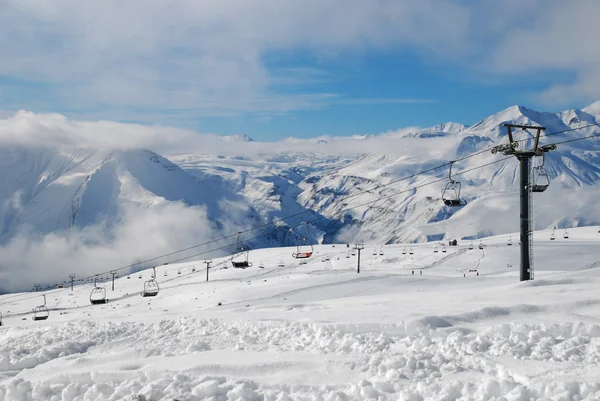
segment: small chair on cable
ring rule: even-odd
[[[555,230],[554,228],[551,234],[550,239],[551,240],[555,240],[556,238],[555,234]]]
[[[479,249],[482,250],[484,249],[484,245],[483,244],[481,240],[478,246]]]
[[[381,247],[379,251],[379,255],[382,256],[384,255],[383,247]]]
[[[403,248],[402,254],[405,255],[407,252],[406,248],[407,247]]]
[[[512,246],[512,236],[510,236],[508,242],[507,241],[507,246]]]
[[[460,198],[461,192],[461,183],[452,179],[452,167],[455,161],[451,161],[449,171],[449,181],[446,185],[442,192],[442,199],[445,205],[451,207],[459,207],[464,206],[468,203],[465,200]]]
[[[413,251],[412,246],[409,250],[409,255],[413,255]]]
[[[238,232],[237,244],[237,248],[238,252],[231,256],[231,261],[233,268],[247,268],[252,266],[252,263],[249,262],[249,250],[246,249],[245,250],[240,241],[241,232]]]
[[[474,248],[474,245],[472,240],[471,242],[468,249],[471,250],[475,249]]]
[[[433,252],[436,253],[438,253],[438,248],[437,244],[434,248]]]
[[[297,259],[305,259],[311,257],[313,254],[314,250],[312,245],[307,243],[310,241],[309,223],[304,222],[307,231],[306,236],[302,238],[302,245],[298,243],[296,253],[293,253],[292,256]]]
[[[145,282],[144,285],[143,290],[141,294],[142,297],[153,297],[158,295],[159,291],[159,287],[158,283],[155,278],[151,278],[151,279]],[[156,277],[156,269],[157,268],[153,267],[153,273],[154,271],[153,277]]]
[[[544,167],[544,163],[545,157],[543,152],[541,155],[542,162],[540,165],[533,168],[533,183],[531,187],[532,192],[539,193],[544,192],[548,188],[550,184],[550,180],[547,172]]]
[[[47,320],[49,316],[49,311],[47,307],[46,306],[46,295],[44,294],[43,296],[44,302],[42,305],[35,307],[33,311],[33,315],[32,319],[35,321]]]
[[[566,227],[563,235],[564,240],[565,239],[568,239],[569,237],[569,235],[567,230]]]
[[[91,292],[90,295],[89,299],[91,304],[93,305],[100,304],[104,304],[108,302],[108,300],[106,294],[106,289],[103,287],[98,287],[97,284],[97,275],[94,280],[94,287]]]
[[[447,253],[447,250],[445,245],[443,245],[442,248],[442,253]]]

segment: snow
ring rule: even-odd
[[[361,274],[356,274],[356,257],[346,258],[347,248],[342,244],[315,246],[315,254],[304,266],[290,256],[295,247],[251,250],[252,269],[232,269],[227,258],[214,259],[208,284],[201,260],[156,267],[161,290],[156,298],[141,298],[139,293],[151,270],[117,278],[113,292],[105,281],[110,300],[106,305],[90,305],[88,298],[92,283],[46,292],[51,315],[47,321],[31,321],[31,309],[42,301],[38,293],[0,295],[0,310],[5,316],[0,331],[0,399],[5,400],[340,400],[600,400],[600,300],[597,289],[600,282],[600,235],[596,226],[569,229],[570,238],[551,241],[549,230],[534,233],[535,281],[518,283],[518,236],[514,233],[481,239],[484,249],[468,249],[470,241],[460,241],[457,247],[446,246],[447,253],[433,253],[436,243],[383,245],[384,255],[372,255],[381,244],[367,243],[361,257]],[[414,255],[402,254],[404,247],[412,247]],[[510,236],[514,245],[506,245]]]

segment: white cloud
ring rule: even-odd
[[[28,232],[25,228],[8,243],[0,246],[0,276],[4,276],[0,287],[0,291],[28,290],[36,283],[53,284],[66,280],[69,274],[73,273],[80,277],[104,272],[142,260],[150,255],[160,255],[213,239],[205,210],[200,207],[188,207],[181,203],[173,202],[164,202],[147,208],[140,208],[123,206],[121,222],[110,230],[110,236],[102,225],[90,226],[82,230],[72,229],[68,231],[39,235]],[[156,260],[149,265],[157,265],[167,261],[201,252],[212,248],[206,245],[168,258]],[[218,243],[210,245],[217,248]],[[120,275],[130,270],[126,269]]]
[[[446,54],[462,51],[469,14],[460,6],[447,0],[409,1],[378,0],[366,2],[359,0],[290,1],[283,2],[274,0],[190,1],[165,2],[157,0],[84,2],[76,0],[59,0],[51,2],[24,0],[4,2],[0,16],[0,75],[44,84],[49,98],[65,107],[84,110],[106,107],[112,111],[124,108],[147,110],[189,110],[201,115],[226,112],[282,112],[321,106],[329,94],[317,93],[292,94],[278,90],[279,85],[302,84],[307,77],[306,68],[286,69],[284,83],[279,73],[266,66],[265,58],[275,52],[302,49],[323,60],[337,57],[341,54],[369,49],[415,48]]]

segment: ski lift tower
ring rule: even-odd
[[[531,193],[530,177],[531,173],[531,158],[538,156],[542,156],[549,151],[556,150],[556,145],[554,144],[539,146],[539,139],[542,131],[545,131],[545,127],[513,124],[503,124],[507,129],[509,140],[509,144],[499,145],[492,149],[492,154],[501,153],[505,155],[513,155],[519,160],[520,164],[520,281],[527,281],[533,279],[532,253],[532,236],[533,230],[532,221],[533,207]],[[516,141],[513,137],[513,129],[530,130],[536,130],[535,134],[533,148],[519,150],[519,143],[524,141]]]

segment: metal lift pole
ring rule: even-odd
[[[69,277],[71,281],[71,291],[73,291],[74,278],[77,276],[74,274],[70,274]]]
[[[529,207],[531,194],[530,181],[530,156],[517,157],[520,164],[520,281],[527,281],[532,279],[530,259],[530,222]]]
[[[360,266],[361,254],[361,250],[364,249],[364,245],[362,244],[356,244],[354,250],[355,248],[358,252],[357,267],[357,273],[360,273]]]

